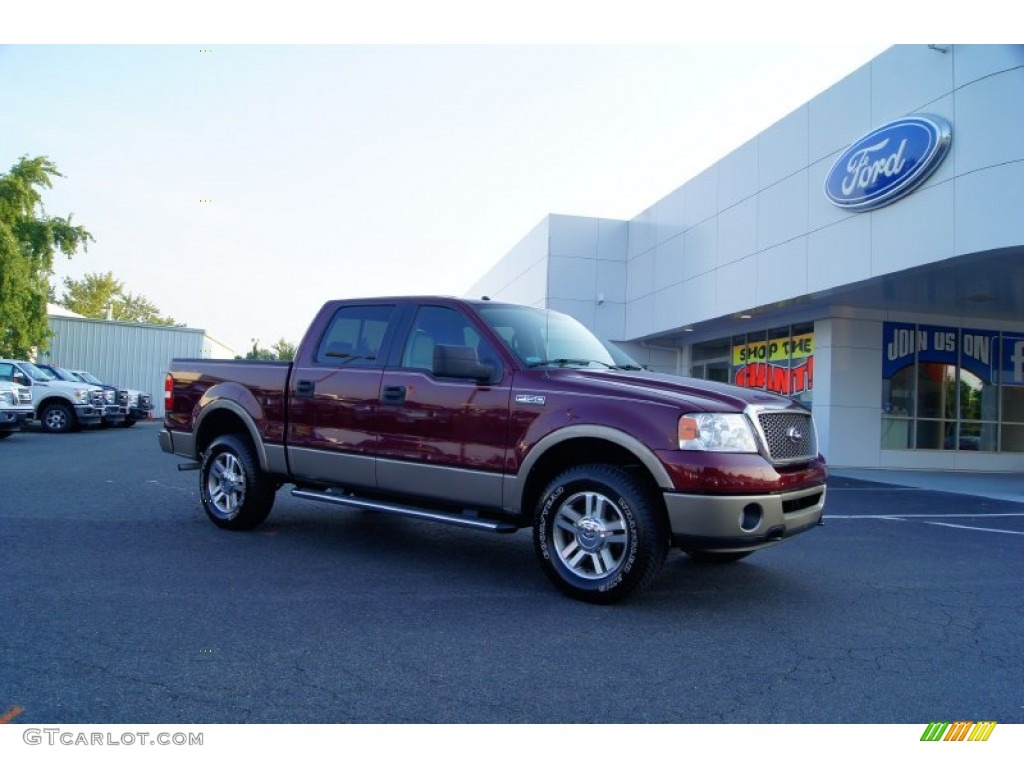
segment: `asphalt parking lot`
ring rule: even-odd
[[[840,478],[830,484],[826,525],[733,565],[707,566],[674,553],[651,591],[618,606],[602,607],[570,601],[548,584],[535,560],[529,531],[500,536],[295,500],[283,490],[266,525],[251,533],[222,532],[207,521],[199,506],[196,473],[176,471],[177,459],[159,452],[156,422],[134,427],[63,435],[23,432],[0,443],[0,715],[18,708],[17,723],[917,723],[955,719],[1024,722],[1024,504]]]

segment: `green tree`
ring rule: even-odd
[[[161,325],[177,325],[172,317],[162,316],[156,306],[143,296],[126,292],[124,284],[109,271],[105,273],[89,273],[79,280],[64,278],[65,289],[61,302],[63,306],[86,317],[102,319],[108,318],[116,321],[147,323]]]
[[[253,347],[244,357],[236,356],[237,359],[280,361],[290,361],[294,359],[296,348],[295,344],[288,342],[282,338],[272,345],[270,349],[259,347],[259,339],[252,339]]]
[[[61,176],[54,163],[44,156],[30,158],[23,156],[12,167],[9,172],[0,176],[0,356],[20,358],[28,356],[33,347],[45,350],[50,334],[47,318],[47,302],[52,293],[50,282],[53,272],[54,254],[59,251],[70,258],[80,248],[84,251],[93,237],[83,226],[73,224],[71,213],[66,218],[47,216],[43,209],[41,189],[52,188],[52,177]]]

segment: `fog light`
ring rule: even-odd
[[[748,532],[756,529],[761,523],[763,512],[761,505],[757,503],[752,503],[747,505],[743,508],[740,520],[740,525],[741,529]]]

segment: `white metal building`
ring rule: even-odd
[[[236,353],[200,329],[100,320],[75,316],[62,308],[50,307],[49,324],[54,334],[47,352],[38,355],[38,361],[63,367],[90,371],[106,383],[151,393],[153,397],[155,419],[164,416],[164,379],[170,360],[175,357],[204,358],[233,358]]]
[[[658,369],[785,392],[812,405],[824,455],[835,466],[1021,471],[1024,467],[1024,94],[1024,46],[908,45],[889,49],[628,221],[549,215],[473,286],[469,293],[566,311],[605,338],[625,341],[627,349]]]

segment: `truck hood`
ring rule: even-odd
[[[694,411],[719,412],[741,412],[749,405],[776,408],[805,407],[792,399],[763,391],[682,376],[644,371],[633,371],[564,368],[544,370],[552,383],[557,382],[562,386],[603,394],[653,402],[685,408]]]

